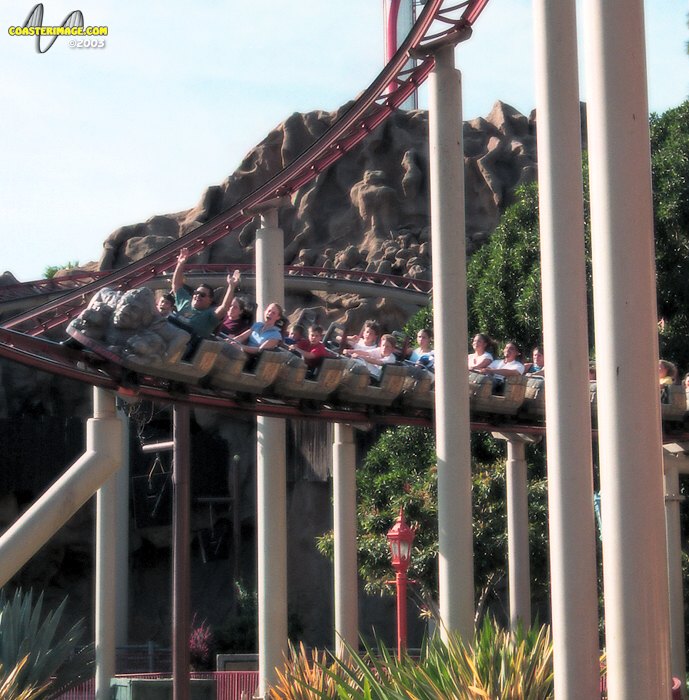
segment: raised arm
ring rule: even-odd
[[[235,270],[232,275],[228,274],[227,277],[227,288],[221,304],[216,307],[214,311],[219,320],[223,320],[227,314],[230,306],[235,294],[235,291],[240,281],[240,274],[239,270]]]
[[[184,285],[184,269],[190,253],[186,247],[181,249],[177,259],[177,263],[172,277],[171,284],[172,292],[175,293]]]

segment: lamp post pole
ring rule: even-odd
[[[414,530],[408,526],[404,519],[403,511],[401,507],[399,514],[393,526],[388,533],[387,537],[391,552],[392,565],[396,573],[397,619],[397,648],[399,658],[407,649],[407,573],[410,562],[411,549],[414,537]]]
[[[403,651],[406,651],[407,645],[407,602],[406,598],[407,592],[407,575],[405,571],[396,571],[396,578],[397,612],[397,625],[398,657],[402,656]]]

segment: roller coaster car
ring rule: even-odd
[[[279,348],[268,350],[264,350],[256,356],[249,356],[236,344],[224,342],[216,342],[221,348],[220,354],[208,379],[210,386],[215,388],[243,393],[261,394],[275,382],[282,366],[287,364],[293,357],[288,351]]]
[[[682,422],[687,414],[687,396],[683,387],[678,385],[671,385],[660,388],[660,395],[661,417],[663,422],[674,423]],[[595,420],[597,417],[597,385],[596,381],[590,381],[590,393],[592,416]]]
[[[589,395],[590,399],[592,420],[597,422],[597,382],[594,380],[589,380]]]
[[[189,352],[190,334],[166,321],[155,309],[153,293],[146,288],[136,289],[123,293],[105,288],[96,293],[85,310],[67,326],[66,332],[73,339],[96,354],[138,374],[151,375],[184,383],[195,383],[208,374],[213,367],[221,349],[217,342],[205,340],[201,341]]]
[[[687,400],[684,387],[677,385],[670,385],[661,388],[660,397],[661,395],[661,413],[663,421],[674,422],[682,422],[687,411]]]
[[[381,377],[378,383],[371,383],[369,372],[363,364],[358,362],[353,362],[344,376],[340,385],[336,391],[336,398],[345,403],[374,405],[381,406],[390,406],[402,393],[407,375],[407,368],[402,365],[388,364],[383,366]]]
[[[434,384],[435,378],[433,373],[420,366],[407,365],[401,400],[403,406],[411,408],[433,410],[435,402]]]
[[[278,376],[273,388],[276,393],[285,397],[321,401],[325,400],[335,391],[342,381],[351,364],[349,360],[340,357],[324,358],[311,377],[309,374],[307,366],[302,358],[290,352],[291,359],[280,367]]]
[[[494,383],[492,376],[469,371],[469,388],[470,404],[472,411],[485,414],[516,415],[524,402],[527,379],[522,376],[507,376],[501,386]]]
[[[544,377],[538,376],[536,377],[527,377],[523,408],[527,416],[534,418],[541,419],[545,419],[545,381]]]

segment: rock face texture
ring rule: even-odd
[[[284,263],[290,265],[359,270],[431,280],[428,162],[428,114],[424,111],[397,112],[352,151],[293,195],[291,205],[281,209],[279,223],[285,234]],[[147,222],[120,227],[106,239],[99,267],[104,270],[117,268],[137,260],[214,218],[270,179],[324,133],[348,105],[337,112],[294,113],[248,153],[237,170],[221,184],[208,187],[194,208],[173,214],[152,216]],[[503,209],[511,203],[516,187],[536,179],[535,118],[524,116],[503,102],[496,102],[489,116],[464,123],[466,213],[466,242],[468,254],[485,242],[498,223]],[[344,322],[355,333],[367,318],[376,317],[389,332],[398,328],[417,310],[384,298],[368,299],[354,295],[299,294],[288,295],[285,301],[292,322],[303,315],[326,326],[333,321]],[[256,221],[220,240],[197,257],[199,263],[254,263]]]
[[[349,268],[430,279],[428,156],[428,115],[424,110],[396,113],[369,136],[364,142],[294,195],[292,205],[282,210],[279,222],[285,233],[285,264]],[[326,131],[340,113],[312,112],[305,114],[295,113],[281,124],[245,157],[238,169],[221,184],[209,187],[194,208],[174,214],[154,216],[146,222],[117,228],[105,241],[100,269],[113,269],[135,261],[218,215],[272,177]],[[469,252],[486,239],[497,225],[502,209],[510,203],[515,188],[536,178],[535,120],[498,101],[488,116],[464,123],[467,241]],[[251,263],[254,259],[255,222],[248,223],[241,232],[227,236],[202,254],[202,263]]]

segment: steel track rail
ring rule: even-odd
[[[474,23],[489,0],[470,0],[457,4],[439,0],[429,0],[409,34],[389,63],[371,84],[330,129],[283,170],[242,200],[218,216],[143,259],[25,313],[17,315],[4,323],[2,327],[20,330],[27,335],[35,336],[66,323],[81,310],[92,293],[105,286],[121,289],[137,287],[174,266],[177,254],[182,247],[187,247],[193,255],[225,236],[240,229],[254,217],[249,212],[261,203],[278,196],[292,195],[356,146],[391,114],[427,77],[434,65],[433,52],[440,46],[469,39]],[[409,72],[405,67],[411,55],[420,59],[417,67]]]
[[[284,266],[285,276],[318,279],[347,280],[388,286],[398,289],[411,290],[423,293],[431,293],[432,281],[358,270],[299,266]],[[58,278],[44,279],[0,287],[0,305],[7,302],[25,300],[41,295],[64,293],[81,288],[90,282],[106,277],[109,273],[105,271],[83,272]],[[238,269],[244,274],[255,275],[255,264],[217,264],[188,264],[185,269],[186,275],[224,275],[231,269]]]

